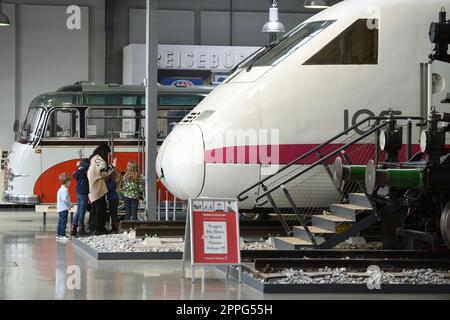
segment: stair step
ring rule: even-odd
[[[333,235],[334,235],[334,233],[326,229],[321,228],[314,226],[308,226],[309,231],[315,236],[315,237],[320,236],[324,238],[328,238]],[[302,239],[306,241],[310,241],[310,239],[304,227],[300,226],[294,226],[293,229],[293,233],[294,237],[296,237]]]
[[[314,234],[319,234],[328,233],[332,233],[328,230],[324,229],[314,226],[308,226],[309,231]],[[306,231],[304,227],[302,226],[294,226],[293,229],[295,230],[299,230]]]
[[[300,249],[306,247],[311,247],[312,245],[311,241],[308,241],[294,237],[275,237],[275,248],[278,250],[295,250]]]
[[[357,220],[357,216],[362,212],[367,212],[372,211],[372,209],[367,207],[363,207],[358,205],[350,204],[331,204],[330,208],[330,212],[334,215],[350,220],[355,221]]]
[[[364,193],[350,193],[349,196],[349,203],[352,204],[364,207],[371,208],[372,208],[372,206],[370,202]]]
[[[352,226],[355,221],[328,213],[327,211],[326,214],[320,215],[312,215],[312,222],[313,226],[321,228],[329,231],[333,233],[339,233],[344,231],[348,228]]]

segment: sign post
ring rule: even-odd
[[[241,282],[241,274],[242,270],[241,266],[240,249],[239,218],[237,199],[190,198],[188,206],[188,214],[186,218],[185,239],[182,267],[182,277],[185,277],[185,268],[187,259],[191,261],[191,275],[192,283],[195,282],[194,272],[196,267],[212,266],[223,265],[227,266],[227,277],[230,266],[237,266],[239,271],[239,282]]]

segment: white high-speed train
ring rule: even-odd
[[[166,187],[180,199],[192,197],[235,197],[241,191],[263,178],[266,165],[259,157],[220,157],[230,150],[251,151],[268,143],[264,141],[255,144],[244,141],[228,143],[226,137],[229,132],[238,129],[279,130],[279,156],[275,164],[283,165],[344,129],[345,117],[361,120],[365,113],[376,115],[391,107],[401,111],[405,115],[421,115],[420,90],[421,73],[420,64],[425,62],[433,47],[428,37],[430,23],[437,20],[437,14],[443,7],[450,11],[450,0],[346,0],[312,17],[295,28],[270,47],[263,49],[237,69],[226,82],[219,86],[210,94],[172,131],[159,150],[156,167],[158,176]],[[440,102],[450,90],[450,68],[435,62],[434,91],[432,104],[439,110],[448,110]],[[251,209],[254,204],[255,194],[240,206]]]

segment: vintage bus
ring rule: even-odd
[[[58,176],[61,172],[73,173],[80,158],[88,157],[99,144],[105,143],[114,144],[114,153],[118,160],[118,168],[123,172],[129,160],[137,160],[142,169],[144,137],[143,132],[145,109],[145,90],[143,86],[112,85],[97,85],[85,82],[78,82],[73,85],[63,87],[54,92],[40,95],[32,101],[24,121],[21,125],[15,124],[16,138],[5,163],[4,200],[11,203],[24,204],[55,203],[57,191],[59,187]],[[176,124],[198,104],[213,89],[209,87],[191,87],[181,88],[170,86],[158,86],[158,146],[162,142]],[[70,187],[71,199],[75,200],[75,182]],[[162,184],[158,184],[159,194],[168,194]]]

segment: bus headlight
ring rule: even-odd
[[[13,168],[8,168],[8,177],[9,181],[13,181],[14,177],[15,177]]]

